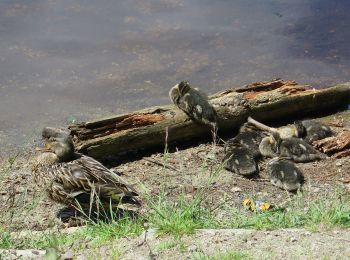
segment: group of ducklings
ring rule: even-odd
[[[36,150],[40,152],[33,161],[32,172],[33,178],[37,185],[47,192],[48,197],[54,201],[65,205],[72,209],[94,212],[100,208],[104,210],[136,210],[141,207],[141,202],[135,189],[125,181],[122,177],[91,157],[75,152],[73,143],[69,133],[55,128],[45,127],[42,133],[45,142],[45,146]],[[268,162],[268,170],[272,183],[277,186],[289,190],[294,190],[299,188],[302,181],[302,174],[293,162],[305,162],[325,158],[325,156],[314,149],[309,143],[316,140],[324,138],[332,134],[331,130],[327,126],[315,121],[306,121],[296,122],[290,136],[283,131],[269,128],[250,118],[241,128],[237,136],[227,142],[225,149],[226,155],[224,159],[226,168],[238,174],[245,175],[250,175],[258,172],[257,159],[262,156],[274,158]],[[173,103],[187,114],[191,119],[209,126],[216,132],[218,119],[215,110],[209,102],[207,95],[197,89],[190,86],[188,82],[183,81],[170,89],[169,96]],[[269,131],[265,131],[267,127]]]
[[[318,151],[311,145],[313,141],[322,139],[332,135],[332,130],[326,125],[314,120],[296,121],[293,125],[277,129],[266,126],[249,117],[247,122],[241,127],[237,136],[229,140],[225,146],[225,151],[226,155],[224,159],[225,164],[225,168],[239,174],[247,176],[258,173],[258,167],[257,162],[260,157],[271,158],[267,165],[267,170],[272,184],[278,187],[289,191],[293,191],[299,189],[304,179],[303,175],[299,168],[293,162],[309,162],[317,160],[325,159],[326,155]]]

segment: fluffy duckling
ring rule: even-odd
[[[304,120],[302,121],[296,121],[294,124],[298,130],[299,134],[299,137],[303,138],[306,142],[310,143],[310,144],[315,141],[320,140],[333,135],[333,132],[330,127],[318,121],[314,120]]]
[[[234,172],[238,174],[247,176],[256,173],[258,170],[257,164],[254,158],[253,152],[251,154],[250,150],[238,143],[231,143],[227,152],[223,160],[225,164],[224,165],[225,169]]]
[[[50,138],[43,149],[39,149],[39,154],[34,160],[32,170],[33,179],[38,186],[47,192],[48,196],[54,201],[79,210],[81,209],[85,210],[102,207],[108,210],[112,207],[112,209],[136,210],[141,204],[137,197],[138,195],[135,190],[131,187],[119,176],[91,157],[75,153],[71,137],[67,136],[66,137]]]
[[[278,156],[279,152],[279,149],[277,140],[279,140],[278,134],[277,133],[273,133],[273,134],[267,136],[262,139],[260,143],[258,148],[260,153],[263,157],[267,157],[272,158]]]
[[[238,143],[245,147],[249,149],[255,158],[257,158],[261,155],[259,149],[259,145],[261,142],[264,136],[266,136],[265,134],[254,126],[248,123],[244,123],[240,129],[238,134],[233,138],[229,140],[228,141],[225,146],[225,150],[230,147],[231,144]]]
[[[215,111],[211,104],[208,102],[208,98],[206,94],[201,92],[196,88],[192,88],[187,81],[183,81],[171,88],[169,92],[169,96],[173,103],[182,110],[192,119],[203,123],[212,126],[214,130],[217,129],[217,116]]]
[[[312,146],[303,140],[298,138],[293,137],[291,138],[282,139],[281,143],[279,145],[279,151],[281,156],[284,156],[292,158],[294,162],[309,162],[317,160],[325,159],[327,156],[323,154],[318,151]]]
[[[326,155],[319,152],[312,146],[301,139],[293,137],[284,139],[281,139],[278,133],[273,133],[269,138],[267,137],[263,139],[259,146],[260,151],[263,156],[269,157],[273,157],[278,155],[291,158],[294,162],[309,162],[326,158]]]
[[[302,173],[289,158],[283,157],[276,157],[272,159],[267,163],[267,170],[272,184],[278,187],[289,191],[293,191],[298,190],[301,186],[304,180],[303,174]]]

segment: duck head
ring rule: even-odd
[[[44,148],[38,148],[37,150],[43,153],[52,153],[56,155],[57,157],[58,162],[66,162],[72,160],[74,157],[74,146],[72,141],[70,137],[57,137],[59,138],[53,137],[55,138],[50,138],[46,143]]]

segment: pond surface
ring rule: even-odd
[[[116,113],[120,113],[153,105],[169,103],[167,90],[179,81],[186,79],[210,94],[226,88],[279,77],[320,87],[350,80],[350,15],[350,1],[346,0],[264,0],[126,0],[122,1],[106,0],[0,0],[0,143],[2,152],[24,149],[40,138],[40,130],[44,125],[64,126],[71,120],[85,120]]]

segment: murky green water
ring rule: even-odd
[[[278,77],[292,79],[319,87],[350,80],[350,44],[349,16],[350,2],[345,0],[275,0],[234,0],[126,0],[122,1],[108,0],[0,0],[0,142],[3,151],[12,151],[19,147],[24,149],[39,138],[38,133],[44,125],[65,125],[70,119],[84,120],[114,113],[119,113],[152,105],[169,103],[167,90],[180,80],[186,79],[209,93],[255,81],[267,80]]]

